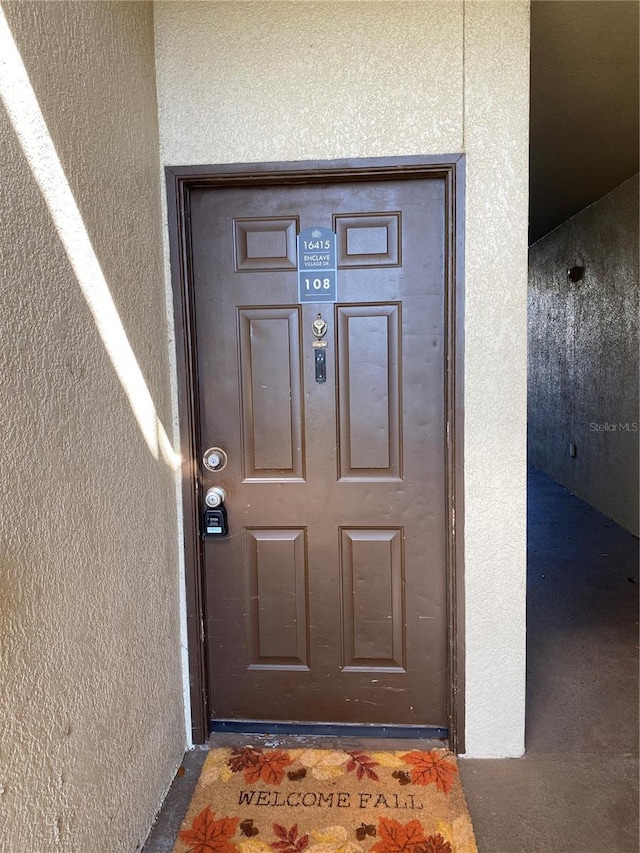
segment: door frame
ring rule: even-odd
[[[464,753],[465,709],[463,485],[464,273],[464,201],[465,159],[463,154],[434,156],[166,167],[169,245],[173,294],[180,439],[187,629],[193,743],[203,743],[208,739],[209,699],[206,658],[203,539],[200,535],[199,490],[199,461],[196,454],[199,421],[190,232],[190,190],[208,188],[288,186],[348,182],[442,178],[445,183],[446,246],[445,255],[445,327],[447,332],[445,391],[445,408],[447,420],[446,467],[447,558],[448,702],[449,743],[453,752]]]

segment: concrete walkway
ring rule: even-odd
[[[460,760],[461,771],[480,853],[638,853],[638,539],[538,472],[531,472],[529,482],[527,755],[522,760]],[[200,748],[185,756],[185,775],[175,782],[145,848],[145,853],[170,853],[206,753]],[[405,743],[379,743],[378,748],[405,748]]]
[[[544,476],[531,471],[529,482],[527,749],[524,759],[500,761],[462,760],[463,781],[481,853],[638,853],[638,539]]]

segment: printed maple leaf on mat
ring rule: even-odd
[[[189,853],[237,853],[237,846],[229,841],[235,833],[240,818],[225,817],[215,821],[215,814],[207,807],[196,816],[190,829],[179,832],[179,838],[189,846]]]
[[[436,834],[427,838],[420,849],[420,853],[453,853],[452,848],[448,841],[445,840],[442,835]]]
[[[379,781],[379,777],[372,768],[379,764],[365,753],[355,751],[349,753],[350,759],[347,765],[347,772],[355,771],[358,781],[362,780],[365,775],[369,778],[375,781]]]
[[[363,848],[357,843],[350,840],[348,831],[346,827],[339,825],[334,825],[318,830],[312,831],[311,834],[312,843],[306,853],[362,853]],[[373,833],[375,837],[375,826],[371,826]]]
[[[234,749],[229,760],[229,766],[233,772],[244,772],[245,783],[255,783],[261,780],[268,784],[277,785],[281,784],[287,767],[293,762],[286,752],[279,750],[264,752],[260,749],[252,747],[247,747],[242,749]]]
[[[309,842],[309,838],[308,834],[298,838],[298,827],[296,823],[288,830],[284,826],[274,823],[272,828],[279,840],[270,844],[271,848],[282,853],[302,853],[307,847]]]
[[[257,763],[263,753],[261,749],[250,746],[246,747],[233,749],[228,764],[231,770],[237,773]]]
[[[324,750],[309,749],[296,753],[290,751],[290,755],[297,755],[297,759],[303,767],[309,770],[314,778],[321,780],[329,780],[337,778],[344,775],[344,764],[349,759],[349,755],[344,752],[336,750]]]
[[[429,752],[411,752],[402,756],[402,760],[409,764],[413,765],[411,771],[411,780],[414,784],[423,785],[434,783],[437,789],[448,795],[456,776],[457,770],[455,765],[434,749]]]
[[[425,842],[424,831],[422,826],[418,820],[413,820],[404,825],[393,819],[381,817],[378,824],[378,842],[371,847],[372,853],[419,853],[419,846]]]
[[[378,836],[380,840],[370,848],[373,853],[453,853],[451,846],[439,833],[425,838],[423,827],[417,819],[404,824],[392,819],[380,818],[378,826]]]

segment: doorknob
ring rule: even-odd
[[[221,471],[227,464],[228,458],[226,453],[222,448],[216,447],[211,447],[206,450],[203,456],[203,463],[206,468],[211,471]]]
[[[226,493],[223,488],[216,486],[207,490],[205,497],[205,503],[210,508],[214,508],[221,507],[224,503],[226,499]]]

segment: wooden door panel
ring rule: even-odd
[[[445,447],[445,248],[444,181],[431,179],[257,189],[193,190],[191,206],[194,306],[198,359],[199,431],[203,447],[220,445],[228,452],[229,465],[219,473],[201,472],[203,491],[215,483],[228,493],[229,537],[204,541],[208,659],[212,718],[447,726],[447,632]],[[338,304],[297,304],[295,233],[315,225],[334,226],[338,236]],[[315,381],[312,323],[319,312],[327,322],[327,376],[324,384]]]
[[[336,312],[338,337],[337,350],[339,480],[381,478],[399,479],[401,475],[401,374],[402,368],[400,351],[401,321],[400,305],[373,304],[369,305],[337,305]]]
[[[301,367],[301,327],[299,306],[238,308],[238,336],[241,397],[242,468],[244,482],[280,479],[304,480],[303,435],[304,427]]]
[[[343,596],[342,603],[343,669],[347,671],[355,669],[373,671],[381,668],[385,671],[405,672],[405,615],[403,555],[403,529],[343,529],[341,531],[341,567]]]
[[[338,239],[338,268],[343,269],[401,265],[401,212],[392,213],[365,213],[349,215],[340,214],[334,215],[333,220]]]
[[[234,243],[235,271],[240,272],[263,272],[277,270],[297,270],[296,240],[299,229],[299,222],[297,217],[281,219],[275,218],[234,219]]]
[[[309,653],[306,529],[248,529],[246,531],[246,607],[249,654],[249,669],[308,669]]]

